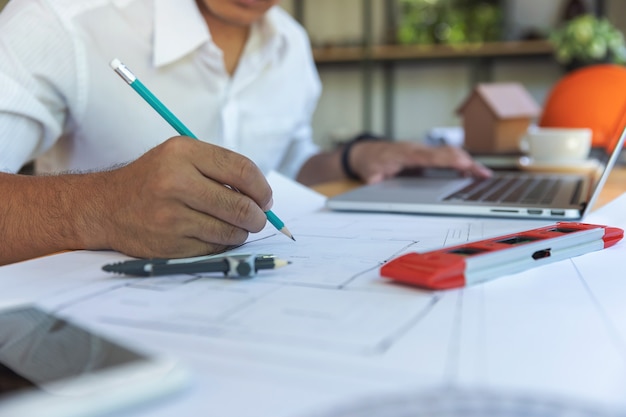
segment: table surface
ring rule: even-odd
[[[599,208],[613,200],[622,194],[626,192],[626,165],[619,165],[614,167],[594,207],[594,210]],[[330,197],[350,190],[360,185],[359,181],[345,180],[339,180],[316,185],[311,188],[328,197]]]

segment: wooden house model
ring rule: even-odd
[[[520,83],[483,83],[477,85],[457,110],[457,114],[462,117],[464,133],[464,146],[471,154],[504,154],[519,153],[519,141],[526,132],[533,119],[539,116],[541,110],[539,106],[525,88]]]

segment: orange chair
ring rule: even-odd
[[[584,127],[592,129],[593,133],[592,146],[612,149],[626,123],[626,67],[613,64],[599,64],[581,68],[566,75],[555,84],[548,94],[538,124],[543,127]]]

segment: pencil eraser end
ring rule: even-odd
[[[115,70],[116,69],[120,66],[122,65],[122,63],[118,58],[114,58],[110,63],[111,68]]]

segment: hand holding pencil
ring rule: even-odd
[[[245,242],[249,233],[259,232],[264,228],[271,213],[272,191],[263,174],[250,159],[224,148],[197,140],[187,135],[173,137],[150,150],[134,161],[116,169],[85,175],[84,194],[91,208],[87,213],[77,213],[76,227],[90,237],[80,247],[87,249],[113,249],[131,256],[141,258],[183,258],[220,252]],[[280,224],[276,220],[272,223],[279,228]],[[140,99],[136,105],[145,105]]]
[[[106,207],[107,216],[99,233],[107,242],[91,249],[111,248],[134,257],[145,258],[172,258],[189,257],[220,252],[245,242],[249,233],[259,232],[266,226],[267,218],[263,209],[271,204],[272,191],[261,172],[250,160],[236,153],[223,148],[182,136],[177,136],[169,139],[146,153],[136,160],[118,169],[94,174],[93,199]],[[228,182],[241,193],[223,186]],[[234,169],[225,170],[226,166]],[[91,224],[84,227],[95,227]]]
[[[111,61],[110,65],[119,76],[128,84],[161,116],[180,134],[196,139],[197,137],[170,111],[119,59],[116,58]],[[293,236],[280,219],[268,208],[265,212],[268,221],[281,232],[293,240],[295,240]],[[232,186],[230,183],[224,183],[231,189],[239,191],[240,189]]]

